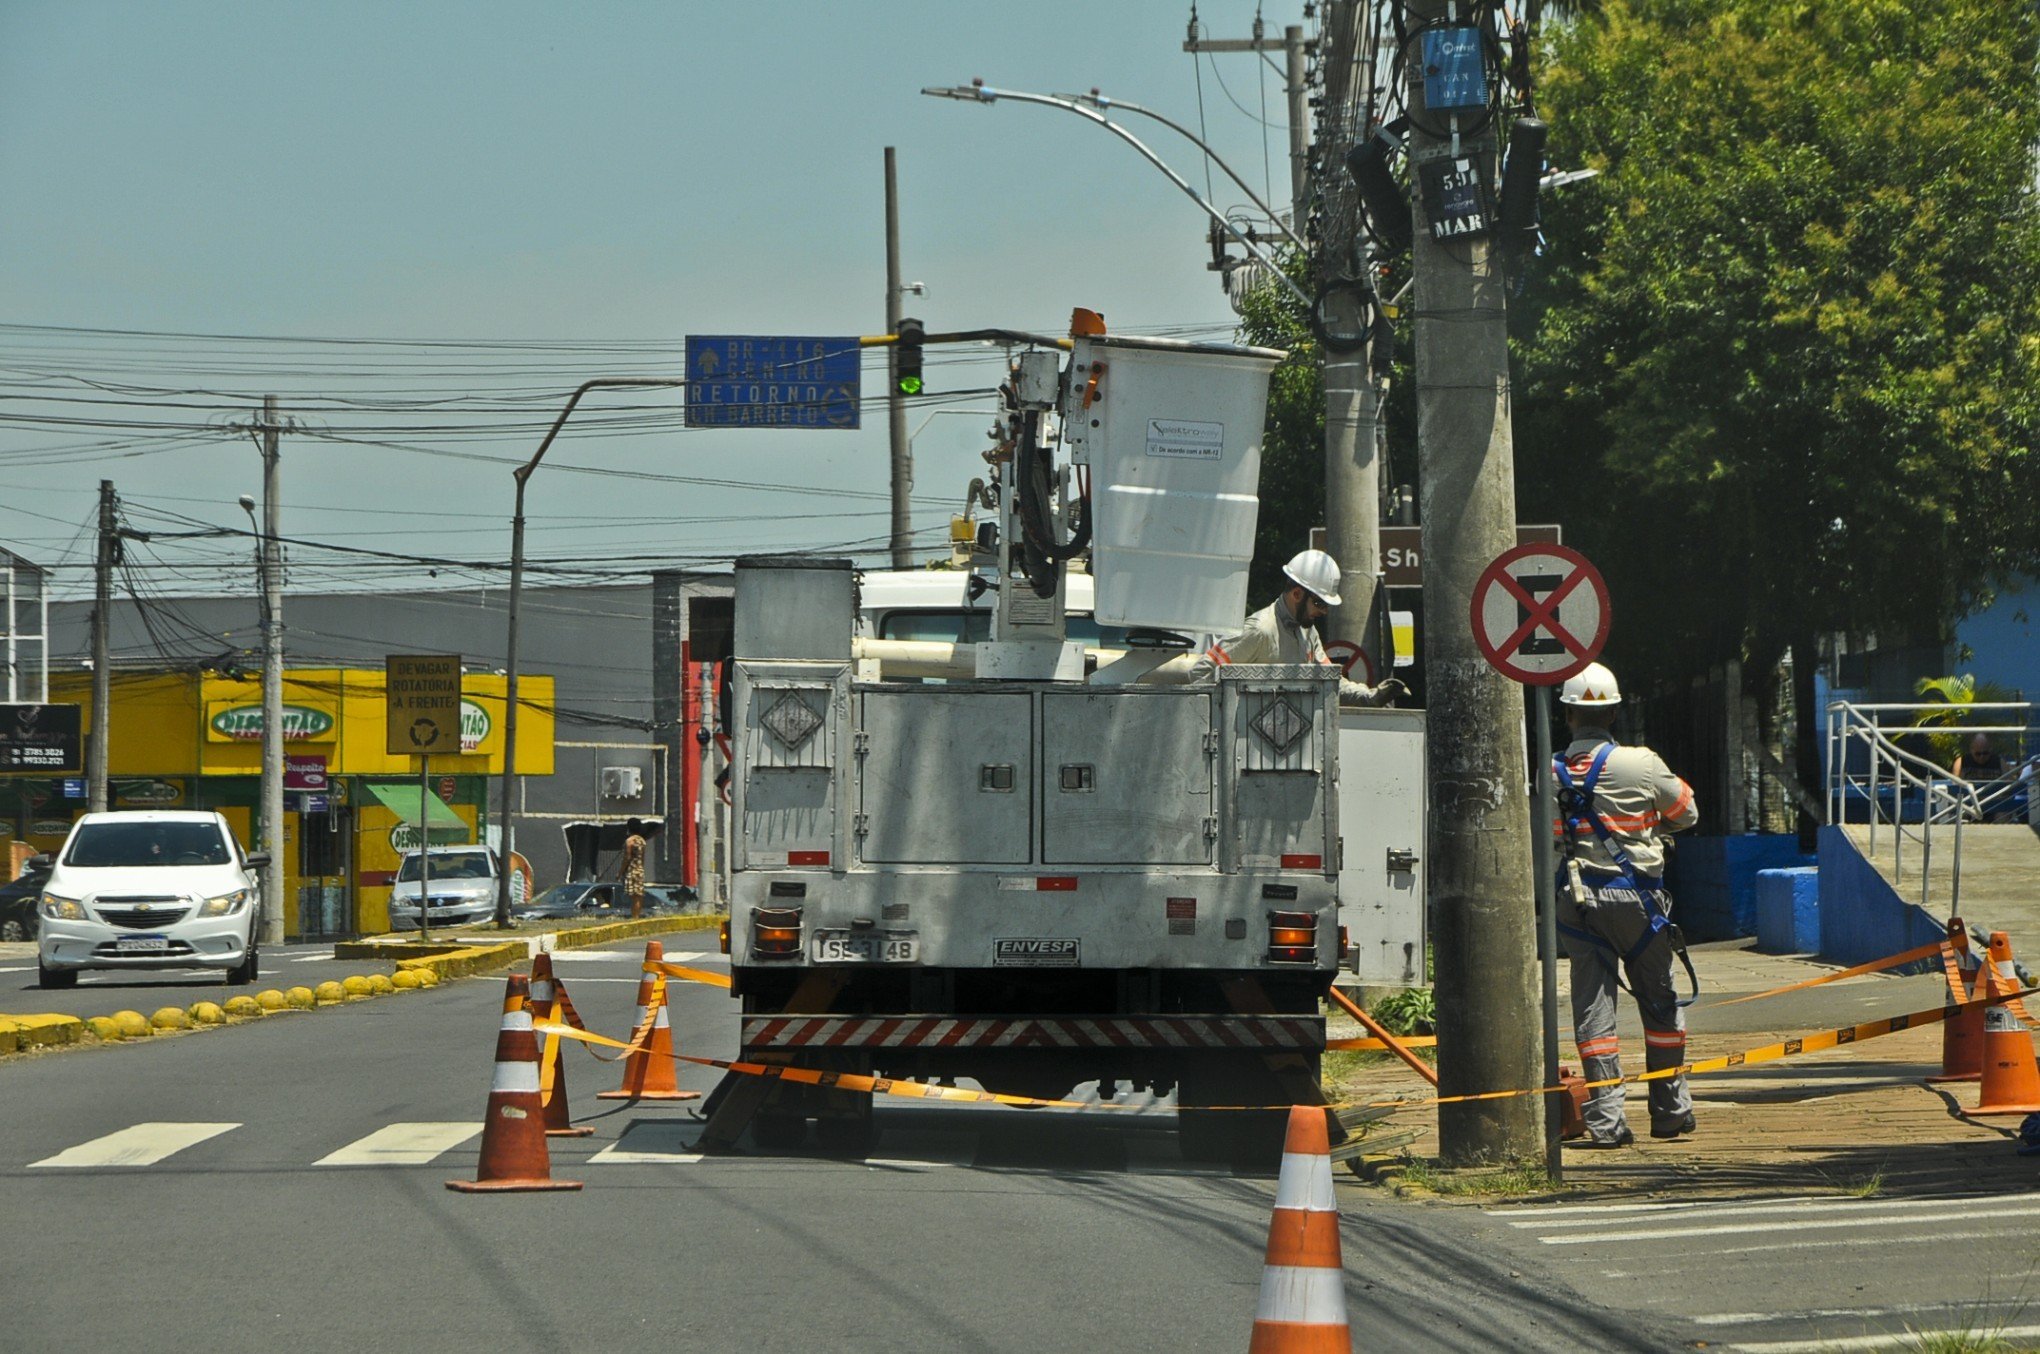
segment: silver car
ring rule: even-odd
[[[498,883],[498,864],[494,853],[484,846],[434,846],[429,850],[429,879],[421,863],[421,853],[414,851],[403,854],[388,904],[392,930],[415,930],[420,928],[420,888],[424,885],[425,921],[432,927],[473,925],[490,920],[494,914]]]
[[[76,821],[62,851],[52,859],[39,904],[38,962],[41,987],[70,987],[85,969],[223,968],[232,984],[245,985],[256,978],[260,910],[259,870],[269,858],[244,853],[223,817],[214,811],[114,811],[88,814]]]

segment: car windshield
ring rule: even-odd
[[[64,858],[68,866],[93,868],[224,865],[232,863],[233,855],[217,824],[208,822],[155,821],[151,822],[108,822],[82,825],[78,830]]]
[[[431,855],[430,873],[433,880],[467,879],[487,879],[493,877],[488,854],[480,852],[440,854],[436,852]],[[414,854],[404,857],[396,877],[398,882],[417,881],[420,877],[420,857]]]

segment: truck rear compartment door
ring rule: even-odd
[[[1025,692],[948,691],[929,685],[909,690],[866,690],[859,695],[858,809],[861,859],[872,864],[1021,865],[1031,863],[1032,795],[1035,787],[1033,697]]]
[[[1044,691],[1041,788],[1043,800],[1043,863],[1049,864],[1206,865],[1212,860],[1213,840],[1206,827],[1214,812],[1211,701],[1210,689]]]

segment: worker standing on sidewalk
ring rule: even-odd
[[[1306,550],[1293,557],[1283,569],[1292,585],[1266,607],[1252,614],[1240,634],[1214,641],[1193,666],[1190,681],[1215,681],[1217,667],[1229,664],[1330,664],[1316,627],[1339,602],[1340,570],[1335,560],[1323,550]],[[1340,698],[1343,705],[1386,706],[1408,690],[1399,679],[1391,678],[1373,687],[1341,677]]]
[[[1685,1063],[1684,1022],[1671,967],[1675,954],[1691,971],[1663,883],[1666,849],[1660,836],[1693,826],[1699,818],[1691,788],[1648,747],[1621,746],[1612,735],[1613,711],[1622,699],[1613,673],[1596,662],[1565,682],[1560,697],[1572,737],[1563,755],[1554,759],[1559,819],[1553,830],[1562,843],[1563,859],[1556,891],[1556,921],[1570,964],[1572,1010],[1576,1043],[1589,1083],[1621,1077],[1616,1020],[1618,986],[1626,986],[1637,1002],[1645,1032],[1647,1068],[1655,1072]],[[1651,1136],[1667,1140],[1692,1131],[1695,1123],[1685,1079],[1682,1075],[1649,1082]],[[1594,1089],[1584,1115],[1589,1133],[1582,1146],[1621,1147],[1635,1140],[1626,1123],[1622,1085],[1612,1084]]]

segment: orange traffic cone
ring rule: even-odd
[[[658,998],[652,1031],[646,1049],[626,1056],[621,1087],[616,1090],[599,1093],[597,1099],[654,1100],[681,1101],[699,1098],[699,1092],[678,1089],[668,1010],[662,993]],[[664,958],[660,941],[647,941],[637,1000],[637,1026],[643,1026],[648,1010],[653,1007],[656,975],[650,967]]]
[[[1970,1115],[2010,1115],[2040,1111],[2040,1063],[2036,1063],[2032,1037],[2008,1004],[1999,1004],[1999,998],[2016,994],[2020,988],[2008,935],[2000,930],[1989,935],[1989,970],[1981,976],[1992,999],[1987,1007],[1982,1042],[1980,1101]]]
[[[464,1192],[514,1192],[582,1189],[581,1182],[552,1180],[540,1105],[538,1055],[529,1006],[529,981],[524,975],[512,974],[508,979],[491,1089],[487,1103],[477,1174],[475,1181],[447,1181],[447,1188]]]
[[[545,1061],[541,1059],[541,1093],[544,1103],[543,1120],[547,1137],[586,1136],[594,1133],[592,1127],[574,1126],[571,1121],[565,1070],[565,1046],[556,1036],[552,1041],[552,1081],[549,1095],[545,1094],[544,1079]],[[557,1022],[562,1019],[560,997],[563,987],[553,973],[550,955],[542,952],[534,958],[530,980],[531,1008],[537,1016],[548,1021]]]
[[[1950,917],[1947,927],[1947,938],[1953,957],[1950,966],[1947,1006],[1951,1008],[1943,1022],[1943,1066],[1941,1071],[1925,1078],[1928,1083],[1975,1081],[1981,1078],[1983,1037],[1987,1010],[1982,1005],[1958,1006],[1957,988],[1970,997],[1983,995],[1984,989],[1978,976],[1981,964],[1974,951],[1961,917]]]
[[[1324,1109],[1299,1105],[1291,1108],[1249,1354],[1324,1354],[1351,1349],[1337,1211]]]

